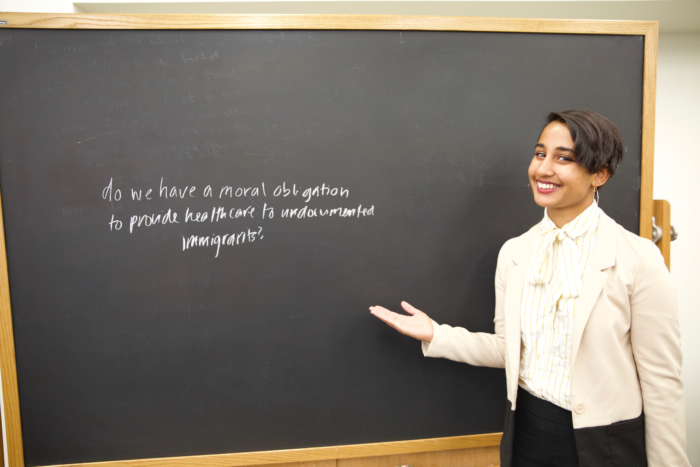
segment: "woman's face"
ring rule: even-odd
[[[567,126],[560,122],[555,121],[546,126],[542,132],[536,145],[535,153],[529,168],[528,173],[535,201],[539,206],[546,207],[549,216],[557,226],[561,227],[572,220],[589,207],[593,199],[594,187],[602,185],[608,178],[607,169],[603,169],[597,173],[591,174],[584,168],[575,162],[574,144]]]

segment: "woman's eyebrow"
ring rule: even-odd
[[[555,148],[555,149],[561,151],[566,151],[570,152],[575,153],[574,149],[565,147],[560,146]],[[536,146],[536,148],[541,147],[539,148],[543,148],[546,146],[542,143],[537,143]]]

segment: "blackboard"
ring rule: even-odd
[[[369,315],[368,306],[379,304],[395,309],[405,299],[438,321],[493,332],[494,274],[499,246],[540,220],[542,213],[528,192],[526,172],[546,112],[584,107],[606,115],[619,126],[625,145],[625,163],[601,193],[601,207],[628,230],[639,232],[645,37],[641,35],[362,30],[80,30],[0,29],[0,178],[24,456],[28,466],[302,448],[501,432],[505,403],[504,371],[423,358],[417,343],[396,333]]]

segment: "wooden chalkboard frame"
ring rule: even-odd
[[[651,239],[653,204],[653,181],[658,23],[654,21],[616,21],[452,17],[360,15],[165,15],[0,13],[1,28],[52,29],[250,29],[283,30],[287,29],[477,31],[483,32],[635,35],[644,37],[643,118],[641,169],[640,219],[639,233],[643,237]],[[288,450],[102,462],[70,465],[98,465],[106,467],[206,466],[234,466],[316,461],[495,446],[500,442],[501,433],[395,442]],[[3,413],[8,467],[24,467],[19,399],[3,219],[0,206],[0,369],[2,380]]]

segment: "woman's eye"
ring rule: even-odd
[[[545,157],[545,154],[540,152],[537,152],[533,155],[536,157]]]
[[[567,162],[573,162],[573,159],[566,156],[560,156],[559,159],[560,160]]]

